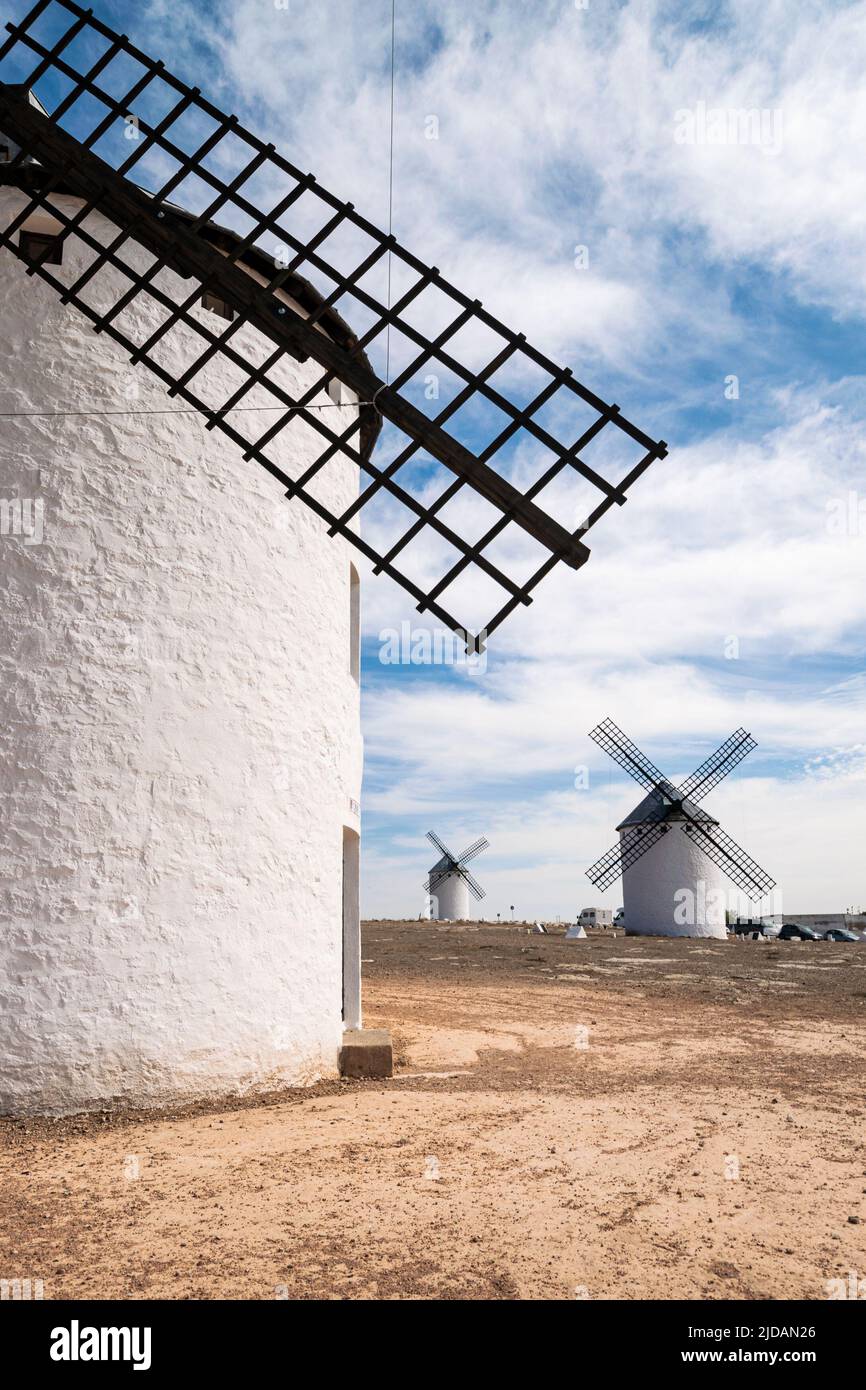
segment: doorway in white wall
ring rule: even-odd
[[[343,845],[342,910],[343,914],[342,951],[342,981],[343,997],[342,1010],[344,1029],[356,1029],[361,1027],[361,943],[359,887],[360,863],[360,835],[348,826],[343,826]]]

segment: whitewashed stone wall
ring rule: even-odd
[[[469,892],[465,881],[460,874],[451,874],[438,882],[434,895],[434,915],[439,920],[449,920],[464,921],[470,918]]]
[[[324,525],[300,502],[284,502],[280,486],[196,415],[4,419],[0,436],[0,497],[40,502],[44,535],[0,535],[0,1111],[67,1112],[105,1102],[135,1105],[313,1080],[336,1072],[342,1032],[342,827],[356,829],[362,767],[358,685],[350,670],[350,546],[326,536]],[[159,383],[9,255],[0,251],[0,410],[177,410]],[[343,508],[358,491],[357,467],[340,457],[328,464],[318,495]],[[313,431],[294,423],[283,433],[278,462],[294,476],[313,455]],[[182,329],[163,342],[162,359],[175,369],[188,365],[192,333]],[[222,404],[240,380],[226,367],[208,371],[208,400]],[[154,301],[125,312],[124,323],[153,328],[164,314]],[[69,283],[91,258],[79,242],[54,272]],[[309,382],[316,367],[286,362],[283,382]],[[0,213],[6,225],[23,194],[1,190]],[[272,350],[245,328],[238,338],[262,358]],[[193,286],[164,271],[158,282],[186,296]],[[347,426],[355,406],[327,411],[329,424]],[[225,322],[197,307],[201,321],[218,330]],[[135,247],[122,254],[146,266],[150,256]],[[93,292],[103,308],[120,295]],[[260,414],[260,432],[276,417]]]
[[[678,823],[672,823],[670,830],[624,872],[623,883],[626,934],[648,934],[683,937],[726,938],[724,907],[727,900],[728,881],[717,867],[684,832]]]

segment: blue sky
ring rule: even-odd
[[[866,499],[862,354],[866,304],[865,3],[607,3],[398,0],[394,225],[400,239],[671,448],[589,538],[593,556],[581,573],[556,572],[492,640],[484,671],[381,663],[382,634],[419,615],[390,580],[364,578],[364,714],[367,757],[364,804],[364,912],[417,915],[430,856],[422,835],[430,827],[456,848],[485,833],[492,847],[477,863],[486,914],[569,915],[590,902],[618,906],[618,888],[599,899],[582,872],[614,839],[613,826],[639,797],[586,738],[586,730],[610,713],[666,772],[684,775],[741,723],[760,747],[710,798],[726,829],[778,879],[786,912],[833,909],[866,901],[861,861],[866,783]],[[389,0],[254,0],[113,5],[96,0],[95,9],[382,226],[388,218]],[[763,112],[763,125],[737,125],[730,112]],[[707,140],[707,112],[716,132],[737,132],[719,143]],[[575,787],[575,769],[587,765],[590,786]],[[587,247],[588,267],[575,267],[575,247]]]

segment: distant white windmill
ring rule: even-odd
[[[482,836],[459,855],[454,856],[431,830],[426,836],[442,856],[432,868],[424,885],[432,901],[431,916],[439,920],[452,920],[463,921],[469,918],[469,892],[479,901],[486,895],[484,891],[464,866],[489,846],[489,842]]]
[[[677,788],[610,719],[605,719],[589,735],[648,792],[618,828],[621,839],[586,872],[596,888],[607,889],[622,873],[626,931],[630,935],[642,934],[725,938],[725,875],[752,900],[765,896],[776,884],[698,803],[757,745],[743,728],[737,730]]]

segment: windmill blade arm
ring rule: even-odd
[[[586,875],[597,888],[604,891],[664,835],[671,828],[665,823],[659,823],[654,825],[633,827],[586,871]]]
[[[453,862],[453,857],[451,853],[435,833],[431,831],[427,831],[425,836],[440,852],[444,857]]]
[[[718,825],[705,826],[689,818],[683,827],[685,832],[730,879],[752,900],[763,897],[775,887],[775,881]]]
[[[440,873],[436,874],[431,872],[424,884],[424,890],[429,893],[435,893],[439,886],[447,877],[448,873]]]
[[[684,781],[678,790],[681,797],[687,797],[693,801],[699,801],[720,782],[753,749],[757,746],[756,741],[743,728],[739,728],[708,758]]]
[[[470,873],[464,869],[461,875],[465,880],[470,891],[479,902],[486,894],[485,892]]]
[[[489,846],[489,842],[486,838],[482,836],[459,855],[457,861],[458,865],[462,866],[469,862]]]
[[[609,717],[589,732],[589,737],[606,752],[642,786],[649,790],[653,790],[660,784],[666,784],[667,780],[661,772],[624,733]]]

